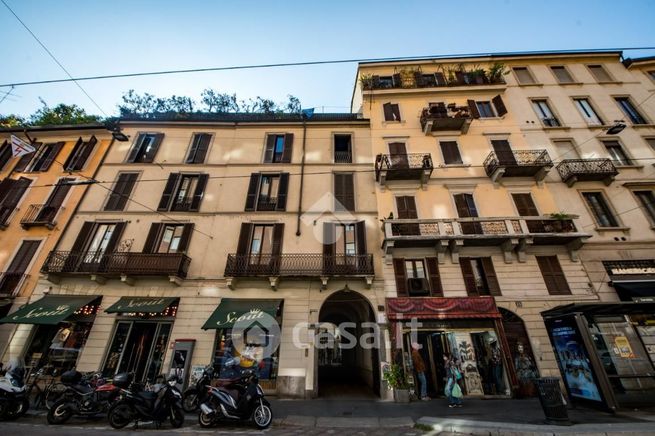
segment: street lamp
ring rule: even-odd
[[[621,120],[615,120],[613,125],[605,132],[608,134],[613,135],[617,134],[621,132],[626,128],[626,124]]]

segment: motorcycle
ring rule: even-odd
[[[197,382],[197,383],[188,388],[183,394],[182,406],[185,412],[190,413],[197,411],[199,409],[199,405],[207,399],[209,390],[207,388],[210,384],[213,377],[213,369],[210,365],[203,369],[202,377]]]
[[[241,374],[236,378],[222,381],[220,387],[207,386],[209,396],[207,400],[200,405],[199,420],[199,425],[204,428],[214,427],[221,421],[250,421],[259,429],[265,429],[271,425],[273,418],[271,406],[264,396],[263,390],[259,384],[256,369],[241,370]],[[225,365],[234,365],[238,362],[233,360]]]
[[[140,421],[153,421],[157,429],[168,418],[173,428],[180,428],[184,422],[184,412],[182,406],[182,395],[175,385],[179,382],[176,376],[172,376],[164,383],[155,384],[152,391],[147,391],[139,384],[134,383],[127,389],[121,389],[119,398],[110,408],[108,414],[109,424],[116,429],[121,429],[134,420],[137,427]]]
[[[29,400],[26,393],[26,387],[23,380],[24,369],[20,368],[12,368],[6,372],[4,376],[0,378],[0,420],[11,419],[15,419],[25,414],[29,407]]]
[[[92,374],[85,377],[78,371],[72,370],[62,374],[61,381],[66,387],[64,392],[61,397],[52,406],[48,412],[47,417],[48,424],[63,424],[73,416],[93,417],[102,414],[106,413],[111,405],[118,396],[121,387],[127,387],[124,380],[122,385],[120,380],[115,383],[105,383],[100,374]]]

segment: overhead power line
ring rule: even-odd
[[[336,64],[378,62],[411,61],[471,57],[499,57],[503,56],[563,54],[590,53],[599,53],[617,51],[655,50],[655,46],[640,47],[599,48],[587,49],[508,52],[489,52],[412,56],[394,57],[362,58],[307,61],[241,65],[214,67],[167,70],[91,76],[86,76],[74,78],[68,74],[70,78],[19,82],[0,84],[0,87],[11,86],[22,86],[57,83],[124,78],[133,77],[195,73],[222,71],[273,68]]]

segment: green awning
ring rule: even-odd
[[[49,325],[56,325],[65,320],[77,310],[86,305],[101,297],[96,295],[88,295],[84,296],[74,295],[48,295],[33,303],[27,305],[1,319],[0,323],[30,324]]]
[[[120,300],[105,310],[108,313],[158,313],[162,312],[173,303],[180,299],[177,297],[122,297]]]
[[[263,312],[275,319],[283,300],[275,299],[237,299],[223,298],[217,308],[202,327],[204,329],[216,329],[232,327],[241,317],[253,316],[255,321],[257,312]],[[271,320],[267,316],[265,319]]]

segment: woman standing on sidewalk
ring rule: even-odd
[[[430,398],[427,395],[427,381],[425,375],[425,364],[419,351],[420,347],[419,343],[412,343],[411,346],[412,350],[411,355],[413,367],[417,374],[417,379],[419,383],[419,399],[423,401],[429,401]]]
[[[462,377],[455,358],[453,357],[446,362],[446,386],[444,392],[448,399],[450,408],[458,407],[462,407],[462,398],[463,394],[458,382]]]

